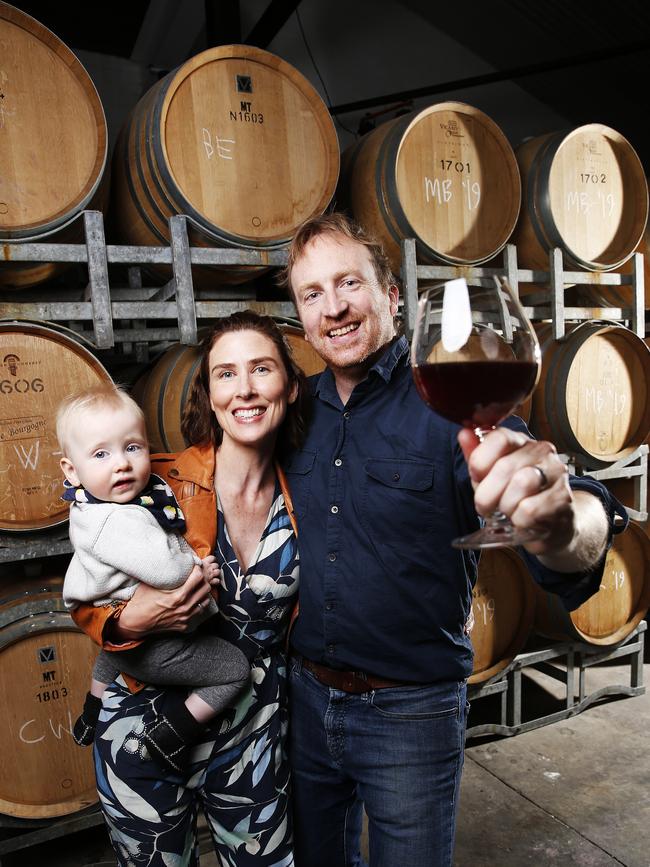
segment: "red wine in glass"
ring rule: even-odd
[[[455,362],[424,363],[412,368],[418,393],[430,407],[446,418],[466,427],[488,429],[495,426],[510,414],[513,409],[523,403],[535,386],[538,370],[537,364],[528,361],[479,360]]]
[[[473,430],[481,440],[530,396],[539,378],[541,356],[536,334],[518,301],[504,280],[495,277],[494,287],[468,287],[464,278],[431,287],[420,296],[411,349],[412,372],[418,392],[427,405],[444,418]],[[487,517],[483,527],[475,533],[452,541],[452,546],[460,548],[477,548],[524,544],[542,536],[531,529],[516,529],[504,514],[496,512]]]

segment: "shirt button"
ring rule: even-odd
[[[400,474],[398,473],[394,473],[393,476],[393,480],[395,481],[399,481],[400,479]]]
[[[334,654],[335,650],[335,645],[331,644],[327,646],[327,650],[328,654]]]
[[[343,462],[342,459],[338,458],[334,461],[335,466],[339,467],[341,466]]]
[[[332,552],[328,555],[328,557],[329,561],[333,562],[336,561],[337,557],[336,553]]]
[[[329,602],[327,602],[325,606],[325,607],[327,611],[331,611],[333,608],[333,603]]]
[[[336,514],[339,512],[339,507],[335,505],[332,505],[331,508],[331,513]]]
[[[350,411],[346,411],[343,413],[343,417],[346,419],[349,419],[350,415]]]

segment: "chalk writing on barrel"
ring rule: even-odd
[[[425,200],[428,204],[431,201],[438,204],[447,204],[454,198],[453,183],[453,178],[438,179],[424,176],[424,184]],[[470,181],[466,179],[461,181],[461,186],[464,193],[464,202],[469,210],[473,210],[477,208],[481,200],[481,187],[479,181]]]
[[[70,711],[67,712],[68,721],[67,725],[55,721],[49,718],[45,724],[45,731],[43,731],[42,724],[36,719],[32,719],[28,720],[22,724],[19,730],[19,737],[22,742],[26,744],[34,744],[39,743],[50,737],[50,733],[58,740],[67,735],[72,736],[73,723]],[[49,726],[49,733],[47,729]]]
[[[27,447],[22,443],[14,443],[13,447],[19,461],[24,469],[28,469],[36,470],[38,465],[40,448],[40,440],[36,440]]]
[[[208,129],[202,127],[202,139],[208,160],[211,159],[215,152],[221,159],[232,160],[233,158],[232,154],[233,148],[227,146],[236,144],[235,140],[222,138],[215,136],[214,141],[211,134]]]

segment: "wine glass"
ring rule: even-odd
[[[505,279],[496,276],[491,286],[469,287],[463,277],[432,286],[423,292],[419,299],[411,349],[412,372],[419,394],[429,407],[443,417],[473,430],[482,443],[485,436],[527,399],[537,384],[541,367],[541,353],[535,331]],[[531,529],[515,528],[503,513],[496,511],[485,518],[484,524],[477,532],[452,540],[453,547],[472,549],[519,545],[543,538],[542,534]]]

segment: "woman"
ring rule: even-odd
[[[156,713],[164,713],[172,692],[134,683],[123,674],[106,692],[95,741],[95,760],[98,789],[108,829],[120,864],[174,867],[197,864],[196,817],[199,806],[203,806],[221,865],[293,865],[291,820],[288,808],[289,771],[285,753],[287,714],[284,642],[298,587],[297,543],[286,482],[276,461],[280,449],[297,446],[304,432],[307,400],[303,377],[273,319],[246,310],[220,320],[203,343],[201,365],[183,413],[182,432],[191,446],[178,455],[154,455],[151,468],[170,483],[185,515],[188,541],[201,557],[214,553],[222,570],[218,591],[219,614],[205,624],[222,638],[235,643],[249,658],[252,668],[251,683],[234,705],[213,723],[206,738],[193,751],[188,775],[167,775],[152,761],[142,761],[142,732]],[[118,608],[81,607],[74,613],[77,624],[106,649],[131,647],[149,632],[182,628],[207,599],[210,589],[198,573],[177,590],[166,594],[143,585],[129,602]]]

